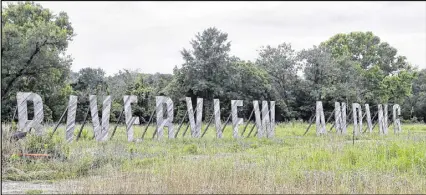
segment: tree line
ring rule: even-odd
[[[213,99],[220,99],[222,116],[226,118],[230,112],[230,101],[239,99],[245,102],[238,114],[247,119],[253,107],[252,100],[276,101],[276,121],[308,120],[314,112],[315,101],[322,100],[326,116],[333,110],[335,101],[350,103],[370,104],[371,107],[382,103],[401,104],[402,119],[414,121],[426,121],[426,69],[419,70],[411,65],[405,56],[399,55],[396,49],[371,32],[338,33],[316,46],[298,51],[292,48],[291,43],[284,42],[276,46],[267,45],[259,49],[258,55],[254,61],[241,59],[230,54],[232,44],[227,34],[214,26],[196,34],[194,39],[190,40],[191,48],[184,49],[180,52],[185,63],[174,67],[173,74],[149,74],[123,69],[111,76],[106,76],[105,71],[100,68],[84,68],[76,72],[71,71],[72,58],[65,53],[69,42],[76,35],[68,16],[64,11],[56,14],[38,4],[31,2],[17,2],[2,8],[2,43],[1,54],[2,70],[1,105],[2,121],[10,121],[16,108],[16,92],[35,92],[42,96],[44,104],[45,121],[50,122],[57,121],[67,106],[69,95],[78,95],[77,122],[82,122],[88,108],[90,94],[97,95],[101,99],[105,95],[111,95],[113,100],[111,114],[111,121],[116,121],[123,108],[123,95],[137,95],[138,103],[132,106],[134,115],[148,119],[155,107],[155,96],[161,95],[171,97],[174,103],[175,121],[180,120],[186,112],[185,97],[191,97],[196,104],[196,98],[204,98],[203,118],[210,116],[213,112]],[[103,101],[98,101],[100,108]],[[376,106],[371,111],[375,112]]]

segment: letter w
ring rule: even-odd
[[[260,114],[258,101],[253,101],[253,105],[255,114],[256,128],[257,126],[258,133],[257,133],[259,138],[264,137],[265,130],[267,135],[267,137],[270,138],[274,136],[275,120],[275,101],[270,101],[270,105],[271,109],[269,110],[267,101],[262,101],[262,118],[260,118]]]

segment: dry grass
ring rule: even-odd
[[[270,140],[253,138],[234,140],[231,136],[231,127],[225,128],[225,138],[220,140],[214,138],[214,128],[210,129],[203,139],[180,138],[173,140],[151,140],[154,129],[150,128],[145,141],[135,143],[127,143],[123,126],[119,128],[113,140],[103,143],[98,143],[90,139],[92,129],[86,129],[85,138],[77,142],[65,144],[60,141],[64,139],[63,129],[55,136],[52,144],[46,139],[29,138],[20,144],[25,150],[39,142],[46,142],[46,151],[62,154],[57,158],[46,160],[13,159],[10,155],[16,148],[12,145],[2,148],[2,154],[7,158],[2,168],[19,170],[2,174],[2,179],[23,180],[45,179],[56,180],[56,187],[65,193],[92,194],[106,193],[113,194],[167,193],[190,194],[209,193],[227,194],[243,193],[247,194],[272,193],[383,193],[391,194],[408,193],[426,193],[426,126],[422,124],[403,125],[403,134],[380,136],[376,133],[358,136],[352,146],[352,136],[339,136],[332,133],[326,136],[316,137],[313,129],[306,136],[302,136],[307,124],[296,123],[278,124],[276,131],[276,138]],[[135,137],[141,136],[142,127],[135,127]],[[59,158],[65,154],[66,158]]]
[[[401,194],[412,193],[417,194],[425,192],[425,181],[411,181],[408,179],[390,174],[380,174],[361,171],[346,172],[341,174],[337,174],[332,171],[302,171],[298,177],[291,177],[285,178],[286,173],[273,171],[274,167],[261,167],[253,169],[243,168],[237,168],[230,170],[224,170],[219,168],[209,161],[194,163],[169,165],[165,168],[167,173],[158,175],[149,171],[145,171],[138,173],[129,173],[117,172],[99,177],[89,177],[77,182],[67,182],[61,183],[61,188],[70,193],[80,193],[97,194],[101,193],[122,194],[143,194],[147,193],[162,194],[203,194],[207,193],[224,194],[265,194],[276,193],[280,194],[289,193],[300,193],[304,194],[311,193],[370,193]]]

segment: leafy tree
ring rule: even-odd
[[[332,102],[331,101],[332,105],[334,101],[345,102],[349,105],[350,103],[357,102],[362,104],[365,103],[364,95],[365,89],[362,84],[363,79],[362,74],[362,69],[360,63],[356,62],[346,56],[334,60],[336,63],[334,69],[334,79],[331,84],[331,88],[329,98]],[[334,107],[334,105],[331,106]]]
[[[133,105],[132,108],[134,115],[141,117],[148,118],[153,110],[155,110],[155,94],[152,94],[153,90],[153,87],[149,85],[148,84],[145,80],[146,75],[140,74],[139,74],[136,79],[134,83],[128,86],[127,85],[126,95],[134,95],[138,97],[138,101],[137,104]]]
[[[423,120],[423,122],[426,122],[426,69],[424,69],[419,71],[412,83],[412,95],[411,95],[405,99],[404,103],[401,107],[402,115],[407,119],[419,120]]]
[[[201,33],[197,33],[194,40],[190,42],[192,46],[192,50],[183,49],[181,53],[185,62],[180,69],[175,68],[176,81],[172,82],[181,91],[183,96],[192,97],[195,103],[195,98],[198,97],[206,99],[204,105],[208,105],[209,100],[211,105],[206,106],[206,113],[212,113],[212,106],[213,98],[218,97],[223,95],[223,82],[226,77],[226,66],[228,66],[231,60],[229,54],[231,43],[227,41],[228,35],[220,31],[216,28],[208,28]]]
[[[387,76],[383,81],[383,85],[381,86],[386,86],[385,92],[387,97],[387,102],[389,102],[397,104],[401,104],[407,96],[411,95],[412,91],[412,82],[415,77],[413,72],[404,70],[393,75]]]
[[[124,70],[120,70],[112,76],[109,76],[105,78],[105,82],[107,83],[108,89],[108,90],[114,101],[116,100],[121,103],[122,103],[123,96],[126,95],[127,87],[134,84],[139,74],[138,72],[125,69]]]
[[[328,87],[332,84],[335,79],[337,68],[336,62],[326,48],[322,47],[318,47],[314,46],[314,48],[307,50],[302,50],[299,55],[300,60],[303,62],[304,68],[304,78],[310,87],[310,96],[315,100],[321,100],[330,94],[330,90]]]
[[[411,83],[414,77],[414,72],[410,64],[406,61],[406,57],[397,55],[397,50],[385,42],[380,42],[380,38],[376,36],[371,32],[352,32],[348,34],[337,34],[321,44],[321,46],[326,48],[332,55],[334,60],[342,62],[337,69],[341,70],[337,75],[341,76],[346,75],[353,78],[343,84],[341,80],[337,82],[337,88],[340,84],[339,91],[344,92],[346,99],[352,102],[375,104],[388,102],[391,103],[402,103],[405,97],[409,96],[411,92]]]
[[[112,112],[111,120],[114,121],[118,120],[118,118],[123,108],[123,95],[133,95],[137,96],[138,100],[137,104],[132,105],[133,114],[137,116],[142,117],[147,121],[153,110],[155,110],[155,96],[161,95],[165,95],[166,86],[168,85],[173,78],[173,75],[169,74],[159,74],[161,73],[151,74],[140,73],[137,71],[133,71],[124,69],[124,70],[112,76],[105,78],[110,94],[113,97]]]
[[[99,94],[97,93],[101,92],[106,92],[107,88],[107,84],[105,80],[105,73],[103,69],[99,68],[95,69],[96,68],[82,68],[78,73],[77,78],[77,82],[73,84],[73,88],[75,91],[79,91],[89,95]]]
[[[173,79],[164,91],[172,98],[174,102],[180,102],[174,107],[179,110],[178,117],[183,116],[186,109],[185,96],[193,98],[194,107],[196,103],[196,97],[204,98],[204,117],[209,116],[213,113],[213,99],[217,98],[221,100],[222,117],[227,117],[231,107],[223,105],[230,105],[231,99],[240,99],[245,100],[245,105],[252,105],[252,100],[271,100],[271,86],[269,81],[267,72],[259,67],[250,62],[243,61],[234,56],[229,56],[230,44],[227,40],[227,34],[222,32],[215,28],[209,28],[202,32],[197,34],[195,40],[191,41],[192,46],[192,50],[183,49],[182,54],[185,61],[181,68],[175,67],[174,72]],[[249,116],[251,110],[250,106],[245,106],[241,114]]]
[[[156,74],[143,74],[143,77],[146,83],[151,87],[152,87],[152,95],[155,96],[160,95],[164,95],[166,91],[165,92],[165,88],[172,80],[174,75],[168,74],[154,73]]]
[[[189,90],[185,84],[184,84],[186,76],[180,69],[175,66],[173,72],[173,78],[170,82],[164,89],[166,95],[170,97],[174,103],[175,120],[181,120],[184,115],[185,115],[186,109],[186,105],[185,98],[187,90]]]
[[[57,15],[53,14],[50,10],[32,2],[19,2],[15,4],[9,4],[2,8],[2,44],[1,48],[2,64],[1,72],[2,82],[1,97],[2,103],[2,119],[12,116],[12,104],[17,101],[15,96],[17,91],[32,91],[40,94],[45,104],[45,120],[57,119],[65,108],[66,98],[71,91],[66,82],[70,73],[71,57],[64,55],[69,42],[75,34],[68,17],[65,12],[61,12]]]
[[[354,61],[360,62],[363,69],[368,69],[376,65],[387,74],[400,69],[409,69],[410,67],[408,63],[405,56],[401,56],[397,55],[397,50],[391,46],[386,42],[381,42],[380,38],[376,36],[371,32],[352,32],[348,34],[341,33],[332,37],[328,40],[322,43],[321,46],[324,46],[330,49],[330,51],[334,57],[349,56]]]
[[[95,69],[93,68],[82,68],[76,75],[76,82],[71,84],[75,95],[78,96],[78,103],[76,117],[76,121],[83,121],[86,114],[89,108],[89,95],[98,95],[98,107],[102,107],[102,102],[103,96],[107,95],[107,84],[105,80],[105,72],[100,68]],[[100,114],[102,109],[98,109]]]
[[[225,80],[223,88],[224,89],[224,93],[220,98],[222,106],[222,115],[220,116],[226,117],[229,115],[230,111],[231,100],[235,100],[238,99],[243,100],[244,107],[241,110],[241,114],[238,114],[242,117],[248,118],[253,107],[252,100],[256,100],[260,101],[265,100],[267,101],[280,100],[273,97],[272,86],[268,78],[268,73],[264,70],[253,63],[249,61],[238,61],[230,64],[227,68],[228,75]],[[254,120],[254,117],[251,119]]]
[[[268,74],[269,79],[273,86],[275,98],[278,100],[277,104],[278,112],[283,114],[283,117],[290,118],[295,117],[296,112],[295,114],[294,110],[296,106],[295,103],[296,96],[294,94],[295,89],[299,82],[299,78],[297,74],[301,67],[297,60],[297,55],[295,51],[291,48],[291,44],[287,43],[284,43],[279,45],[275,48],[268,45],[260,50],[258,59],[256,60],[256,64],[260,67],[264,69]]]
[[[255,62],[246,61],[230,55],[231,43],[228,39],[228,34],[214,27],[206,29],[202,32],[195,35],[195,39],[191,40],[191,48],[180,51],[185,63],[179,68],[175,66],[173,74],[145,74],[137,71],[121,70],[115,75],[106,77],[102,68],[85,68],[77,72],[70,72],[72,58],[65,54],[68,44],[75,35],[67,14],[62,11],[57,15],[39,5],[32,2],[19,2],[2,8],[2,44],[1,48],[2,62],[2,87],[1,92],[2,120],[8,119],[12,116],[16,99],[16,91],[32,91],[41,95],[45,105],[45,117],[47,121],[57,120],[65,108],[70,94],[79,95],[79,105],[77,109],[77,121],[82,121],[89,106],[89,94],[95,94],[101,99],[105,95],[111,95],[113,99],[111,121],[116,121],[123,108],[123,95],[134,95],[138,96],[138,103],[132,106],[134,115],[147,119],[155,108],[155,96],[164,95],[171,97],[174,102],[175,112],[175,121],[180,120],[186,111],[185,97],[191,97],[195,107],[197,97],[204,98],[204,120],[213,113],[213,99],[218,98],[221,102],[221,117],[226,118],[230,112],[230,101],[234,99],[244,100],[244,106],[238,114],[246,119],[252,110],[252,100],[261,100],[276,101],[276,120],[307,119],[314,113],[316,100],[323,100],[326,116],[334,109],[334,101],[350,103],[357,102],[363,104],[395,103],[402,104],[402,114],[404,118],[426,120],[426,70],[417,71],[411,67],[405,56],[398,55],[397,50],[371,32],[352,32],[348,34],[338,34],[317,46],[297,52],[292,48],[290,43],[283,43],[275,47],[270,46],[262,47]],[[102,101],[98,101],[99,106],[102,107]]]
[[[371,68],[363,73],[363,87],[364,85],[366,89],[370,89],[364,94],[364,96],[367,101],[368,102],[373,105],[377,104],[386,103],[388,98],[387,95],[386,91],[386,87],[383,82],[386,76],[384,72],[380,68],[380,67],[376,65]]]
[[[335,84],[337,80],[336,75],[338,71],[338,66],[337,62],[333,59],[331,53],[324,47],[318,47],[314,46],[313,48],[305,50],[300,51],[298,55],[299,60],[303,66],[303,81],[299,83],[298,89],[296,91],[299,105],[297,110],[302,118],[306,120],[314,113],[316,101],[323,101],[325,109],[330,106],[326,105],[333,97],[335,93],[336,88]]]

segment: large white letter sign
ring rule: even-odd
[[[379,130],[379,134],[385,134],[385,136],[388,132],[388,108],[387,110],[388,106],[386,103],[384,106],[384,112],[380,103],[378,106],[378,120]]]
[[[107,96],[104,98],[102,112],[102,123],[100,127],[100,125],[97,106],[97,96],[95,95],[91,95],[89,96],[90,106],[91,115],[95,136],[96,140],[99,141],[106,141],[108,136],[109,122],[110,117],[111,101],[111,96]]]
[[[270,111],[268,109],[269,114],[270,113],[270,117],[269,126],[270,124],[269,132],[267,132],[268,139],[269,138],[270,138],[274,137],[275,133],[275,101],[270,101]],[[267,105],[266,101],[264,101],[264,105],[265,104]]]
[[[43,128],[41,124],[44,118],[43,108],[43,104],[41,96],[35,93],[29,92],[18,92],[17,95],[18,117],[18,128],[22,131],[27,132],[30,128],[34,128],[37,135],[42,135],[43,131]],[[28,120],[28,116],[27,103],[28,101],[32,101],[34,106],[34,115],[33,120]]]
[[[133,95],[126,95],[123,97],[124,105],[124,110],[126,127],[127,137],[129,142],[133,141],[133,136],[134,134],[133,129],[133,125],[135,124],[139,124],[139,118],[137,117],[132,117],[132,114],[131,103],[137,103],[137,96]]]
[[[67,123],[66,132],[65,134],[67,142],[71,142],[73,140],[73,136],[75,125],[76,114],[77,102],[78,97],[76,96],[71,95],[69,101],[68,105],[67,118]]]
[[[346,103],[342,102],[340,106],[340,104],[339,102],[335,102],[335,126],[338,134],[346,134]]]
[[[369,133],[372,133],[372,126],[371,115],[370,111],[369,104],[365,104],[366,118],[369,131]]]
[[[164,126],[168,126],[168,135],[169,139],[175,138],[174,137],[174,127],[172,121],[173,123],[173,101],[168,97],[160,96],[156,96],[156,103],[157,123],[157,139],[161,139],[163,136],[163,130]],[[166,104],[167,108],[167,118],[164,119],[163,115],[163,104]]]
[[[192,107],[192,102],[190,97],[186,97],[186,99],[188,114],[191,130],[192,137],[199,138],[200,136],[202,120],[203,98],[197,98],[196,117],[196,122],[194,119],[194,115]]]
[[[356,103],[353,103],[352,106],[353,113],[354,127],[354,132],[355,136],[356,136],[361,133],[362,133],[362,110],[360,104]],[[358,113],[358,117],[357,116]],[[358,109],[358,112],[357,111]]]
[[[394,104],[396,105],[393,105],[393,116],[394,128],[394,132],[395,134],[400,133],[402,132],[401,127],[400,118],[398,117],[401,113],[401,110],[399,105],[398,104]]]
[[[270,111],[268,107],[267,101],[262,101],[262,118],[260,118],[259,106],[258,101],[253,101],[253,107],[255,114],[255,121],[258,133],[257,134],[259,138],[265,137],[264,136],[266,130],[266,135],[269,139],[270,138],[274,136],[275,120],[275,101],[270,101],[271,109]]]
[[[325,119],[323,109],[322,103],[321,101],[317,101],[316,104],[316,130],[317,136],[321,134],[327,134],[327,132],[325,126]]]
[[[238,117],[237,113],[238,115],[237,108],[239,106],[243,106],[243,101],[241,100],[231,100],[231,111],[232,115],[233,131],[233,136],[234,138],[238,138],[238,126],[241,124],[243,124],[243,119]]]
[[[214,99],[214,112],[215,122],[215,126],[216,130],[217,138],[222,138],[222,126],[220,116],[221,116],[220,113],[220,103],[219,99]]]

